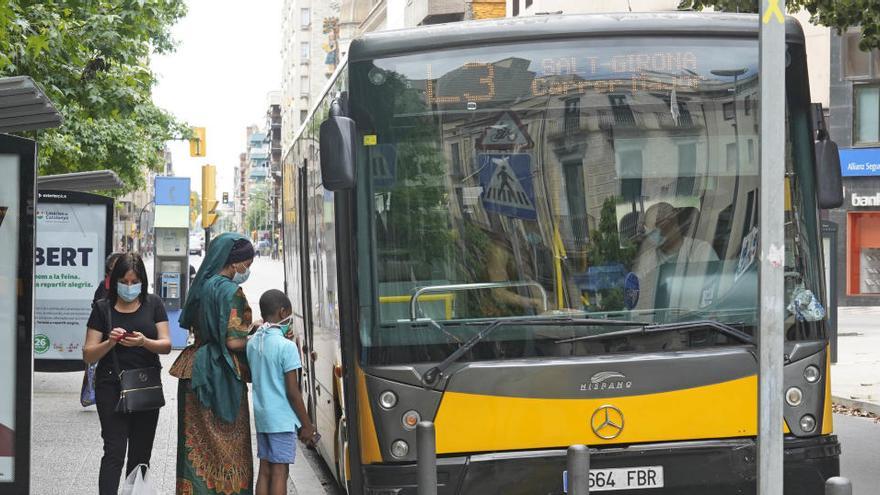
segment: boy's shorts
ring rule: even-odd
[[[297,440],[296,432],[263,433],[257,432],[257,457],[273,464],[293,464],[295,459]]]

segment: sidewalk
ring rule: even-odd
[[[93,495],[97,490],[98,471],[102,450],[98,417],[94,406],[82,408],[79,401],[82,373],[34,373],[32,445],[31,493],[38,494],[77,495]],[[158,493],[172,495],[175,491],[175,477],[177,442],[177,379],[163,372],[163,384],[167,405],[161,411],[152,457],[152,474]],[[332,493],[312,467],[316,464],[314,452],[308,452],[300,443],[297,454],[297,461],[291,469],[288,490],[291,495],[320,495]],[[162,357],[163,366],[167,371],[178,353],[173,351],[171,355]],[[252,423],[252,445],[256,450],[256,440]]]
[[[839,307],[838,312],[838,362],[832,366],[831,375],[833,400],[848,407],[861,409],[880,415],[880,307]]]

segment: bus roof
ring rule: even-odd
[[[421,51],[499,43],[585,37],[634,36],[652,36],[758,37],[759,20],[756,14],[744,14],[689,12],[666,12],[662,13],[636,13],[527,16],[494,20],[469,21],[419,27],[412,29],[393,30],[368,33],[353,40],[349,52],[349,61],[357,62]],[[786,36],[788,42],[804,44],[803,31],[798,21],[789,15],[786,21]]]

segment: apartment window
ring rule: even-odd
[[[726,120],[730,120],[734,119],[736,115],[734,102],[727,102],[723,104],[723,118]]]
[[[303,42],[301,42],[301,55],[302,61],[307,61],[310,57],[310,49],[308,40]]]
[[[307,75],[301,75],[300,78],[300,84],[301,94],[303,95],[307,95],[310,93],[309,82],[309,76]]]
[[[737,169],[738,160],[737,143],[728,143],[726,146],[726,167],[727,171],[733,171]]]
[[[300,21],[301,28],[306,29],[310,27],[310,12],[309,8],[301,8]]]
[[[842,37],[841,48],[842,53],[841,55],[844,78],[849,79],[864,79],[869,78],[876,79],[880,78],[880,50],[875,49],[868,51],[864,51],[859,48],[859,44],[861,39],[861,33],[857,31],[845,33]]]
[[[678,155],[679,169],[676,187],[676,196],[693,196],[696,177],[697,148],[695,143],[678,144]]]
[[[459,179],[463,177],[463,172],[462,168],[461,155],[459,143],[455,142],[451,143],[450,150],[452,161],[452,173],[454,178]]]
[[[625,95],[608,95],[614,117],[615,123],[618,127],[634,127],[635,123],[634,115],[630,106],[627,102]]]
[[[525,0],[525,8],[528,8],[532,6],[533,2],[533,0]]]
[[[519,15],[520,5],[520,0],[512,0],[512,16],[517,16]]]
[[[566,134],[569,134],[578,131],[580,126],[580,98],[565,100],[564,119],[564,129]]]
[[[854,88],[854,126],[853,141],[855,145],[874,144],[880,143],[880,86],[876,85],[856,85]]]

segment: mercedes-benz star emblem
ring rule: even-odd
[[[624,417],[621,411],[617,408],[611,405],[602,405],[592,414],[590,423],[592,431],[600,438],[607,440],[613,439],[617,437],[622,433],[624,426]]]

